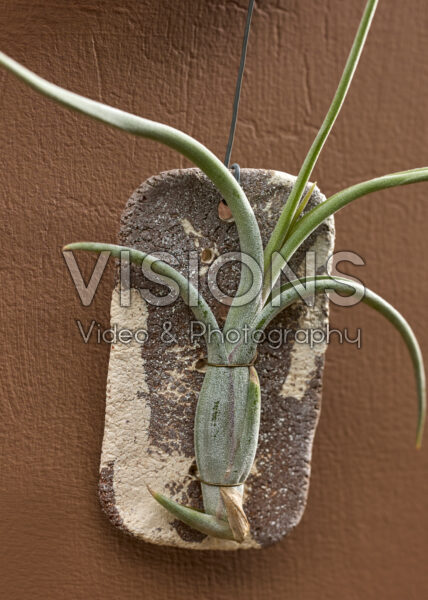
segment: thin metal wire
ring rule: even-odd
[[[202,479],[197,475],[194,475],[195,479],[201,483],[202,483],[209,486],[218,487],[236,487],[241,486],[245,484],[245,480],[244,482],[232,483],[215,483],[206,481]]]
[[[257,350],[253,358],[250,363],[236,364],[222,364],[206,362],[205,365],[206,366],[214,367],[233,368],[248,367],[252,367],[255,363],[258,357],[258,353]]]
[[[241,89],[246,57],[248,41],[254,4],[254,0],[250,0],[249,2],[242,46],[240,63],[236,85],[233,107],[232,118],[229,136],[224,163],[226,167],[229,167],[233,143],[235,134],[239,105]],[[234,170],[234,174],[239,176],[239,168]]]
[[[232,171],[233,169],[233,174],[238,183],[240,183],[240,167],[238,163],[233,163],[231,166]]]

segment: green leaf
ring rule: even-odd
[[[428,181],[428,166],[401,172],[397,172],[356,184],[337,193],[330,197],[324,202],[316,206],[298,221],[289,236],[279,253],[274,256],[272,267],[273,272],[279,274],[281,269],[290,259],[294,253],[311,233],[329,217],[351,202],[366,195],[392,187],[403,186],[424,181]]]
[[[189,526],[207,535],[230,540],[234,540],[234,535],[227,521],[219,519],[212,515],[207,514],[191,508],[181,505],[162,494],[154,491],[150,488],[148,488],[154,499],[166,509],[174,516]]]
[[[248,305],[238,310],[243,321],[247,315],[253,315],[260,305],[263,273],[263,248],[259,228],[253,211],[243,190],[231,173],[217,157],[202,144],[186,134],[172,127],[137,116],[76,94],[47,81],[4,54],[0,51],[0,64],[37,91],[67,107],[114,127],[132,134],[157,141],[177,151],[196,165],[208,176],[226,201],[233,214],[239,235],[241,251],[251,256],[261,268],[254,273],[260,292]],[[237,294],[239,296],[252,286],[252,273],[244,267],[241,272],[241,279]]]
[[[279,302],[279,306],[273,306],[268,303],[254,323],[254,330],[263,330],[276,315],[302,297],[312,297],[314,292],[334,290],[339,292],[353,294],[356,290],[361,295],[362,301],[376,310],[392,323],[403,339],[408,349],[413,365],[416,379],[418,400],[418,417],[416,443],[417,448],[421,445],[426,414],[426,380],[422,354],[416,338],[409,324],[397,310],[381,297],[355,281],[344,278],[333,278],[326,276],[322,277],[312,277],[294,281],[281,287]]]
[[[133,264],[140,265],[144,263],[159,275],[168,277],[175,281],[179,289],[182,299],[190,308],[197,319],[204,323],[208,331],[214,331],[219,329],[216,319],[209,306],[193,285],[180,273],[171,266],[155,257],[144,252],[128,247],[110,244],[90,242],[77,242],[66,245],[63,249],[64,251],[83,250],[98,253],[106,251],[111,253],[112,256],[120,259],[122,252],[129,252],[129,256],[130,260]],[[208,351],[208,360],[211,362],[227,362],[227,358],[225,349],[218,339],[221,336],[213,335],[206,338]]]
[[[270,279],[267,275],[270,268],[271,259],[275,251],[279,250],[284,243],[299,204],[303,192],[308,182],[317,160],[343,104],[362,52],[365,42],[377,5],[377,0],[368,0],[356,35],[340,81],[330,107],[322,125],[304,161],[290,195],[287,200],[279,219],[271,235],[264,253],[264,270],[266,277],[264,284],[264,297],[268,296],[275,282],[270,283]]]

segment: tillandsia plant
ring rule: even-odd
[[[242,263],[238,290],[229,310],[223,329],[224,335],[230,330],[261,332],[278,313],[299,299],[312,296],[314,292],[338,291],[346,295],[358,292],[365,303],[377,310],[397,328],[408,348],[416,376],[418,400],[417,447],[421,444],[426,409],[424,368],[420,348],[412,330],[402,315],[381,297],[352,280],[327,276],[308,277],[278,285],[282,270],[309,235],[329,217],[354,200],[379,190],[428,180],[428,167],[398,172],[368,180],[338,192],[310,210],[303,212],[314,189],[309,180],[318,158],[347,94],[377,6],[377,0],[368,0],[342,76],[327,115],[304,161],[294,185],[265,249],[263,249],[259,228],[253,211],[243,190],[229,168],[203,145],[188,135],[169,126],[139,117],[78,95],[46,81],[0,52],[0,63],[37,91],[70,108],[131,134],[158,141],[172,148],[191,161],[204,172],[217,188],[232,213],[239,237],[241,253],[251,257],[257,268],[251,270]],[[230,342],[226,336],[207,336],[207,369],[199,395],[194,426],[194,446],[204,505],[204,512],[181,505],[162,494],[150,490],[155,499],[181,521],[207,535],[242,542],[250,530],[242,505],[244,486],[253,464],[257,447],[260,416],[260,387],[255,364],[256,348],[255,335],[242,336],[235,342]],[[117,258],[126,250],[135,265],[147,265],[161,277],[168,277],[176,282],[182,298],[206,329],[218,330],[218,323],[208,304],[188,279],[168,264],[144,252],[122,246],[90,242],[78,242],[65,246],[65,250],[85,250],[97,253],[107,251]],[[257,291],[244,305],[240,300],[251,287]]]

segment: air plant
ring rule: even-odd
[[[334,290],[344,294],[360,293],[363,301],[386,317],[397,328],[408,348],[416,376],[418,400],[417,447],[421,445],[426,409],[424,368],[420,348],[412,330],[403,316],[381,297],[352,280],[327,276],[309,277],[278,286],[282,270],[307,237],[329,217],[354,200],[379,190],[428,180],[428,167],[393,173],[357,184],[338,192],[310,210],[303,212],[315,186],[307,186],[313,169],[347,94],[377,6],[377,0],[368,0],[344,70],[329,110],[306,157],[265,249],[263,249],[257,220],[243,190],[229,169],[203,145],[188,135],[169,126],[142,118],[78,95],[46,81],[1,52],[0,63],[34,89],[64,105],[109,125],[138,136],[155,140],[175,150],[198,166],[215,185],[232,213],[238,231],[241,253],[251,256],[259,268],[252,271],[242,265],[238,291],[230,307],[223,329],[225,335],[231,328],[242,332],[245,326],[252,332],[261,332],[278,313],[299,299],[317,293]],[[232,342],[218,336],[207,337],[207,367],[197,406],[194,427],[194,443],[197,466],[203,494],[204,512],[183,506],[162,494],[150,490],[155,499],[181,521],[207,535],[242,542],[250,529],[242,505],[244,486],[256,454],[260,416],[260,387],[254,362],[257,336],[249,335]],[[108,251],[117,259],[125,249],[134,265],[149,265],[160,277],[168,277],[176,282],[182,298],[206,329],[218,329],[216,318],[205,300],[185,277],[168,264],[142,251],[115,245],[90,242],[78,242],[65,246],[65,250],[85,250],[97,253]],[[238,300],[252,285],[257,290],[250,301],[243,306]]]

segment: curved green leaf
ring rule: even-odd
[[[150,488],[148,488],[154,499],[166,509],[174,516],[189,526],[207,535],[223,539],[234,540],[234,535],[227,521],[218,519],[214,516],[182,505],[162,494],[154,491]]]
[[[422,354],[416,338],[410,326],[403,316],[391,305],[381,297],[355,281],[344,278],[333,278],[327,276],[323,277],[313,277],[291,282],[281,287],[279,306],[275,307],[269,304],[263,310],[253,326],[255,330],[264,329],[278,313],[301,298],[310,297],[316,292],[333,290],[343,293],[352,293],[356,291],[360,293],[363,301],[383,315],[387,320],[391,322],[401,335],[408,349],[413,365],[416,379],[418,399],[418,417],[416,443],[417,447],[421,445],[426,414],[426,380]]]
[[[47,81],[4,54],[0,51],[0,63],[35,90],[67,107],[114,127],[135,135],[154,140],[174,149],[194,163],[210,178],[230,207],[237,227],[242,252],[251,256],[261,267],[254,274],[258,287],[262,287],[263,248],[259,228],[253,211],[243,190],[231,173],[217,157],[202,144],[186,134],[172,127],[137,116],[76,94]],[[254,276],[248,269],[243,269],[237,296],[242,295],[251,285]],[[244,319],[246,315],[253,315],[260,305],[260,295],[257,295],[247,306],[240,309],[240,315]]]
[[[120,259],[122,252],[129,252],[129,257],[131,262],[137,265],[141,265],[144,263],[152,268],[158,275],[168,277],[175,281],[179,289],[181,297],[186,304],[192,311],[197,319],[204,323],[208,331],[218,330],[218,325],[214,315],[209,306],[193,285],[184,276],[169,265],[161,260],[142,251],[127,247],[118,245],[92,242],[77,242],[66,245],[63,249],[64,251],[83,250],[98,253],[106,251],[111,253],[112,256]],[[225,349],[218,339],[220,336],[213,335],[208,338],[206,336],[208,352],[208,360],[211,362],[227,362],[227,357]]]
[[[280,255],[275,255],[274,260],[277,259],[277,264],[274,270],[275,273],[279,272],[281,267],[287,262],[310,234],[329,217],[351,202],[366,195],[389,188],[407,185],[424,181],[428,181],[428,166],[390,174],[362,182],[347,188],[337,193],[330,197],[324,202],[316,206],[299,220],[291,232],[287,240],[281,249]]]
[[[315,139],[304,161],[290,195],[284,207],[280,217],[272,233],[264,253],[264,270],[267,275],[273,253],[283,245],[299,204],[301,197],[326,140],[331,130],[343,104],[361,55],[365,42],[377,5],[377,0],[368,0],[339,84],[327,114]],[[269,285],[269,281],[265,281],[265,287]],[[265,289],[265,296],[268,295]]]

